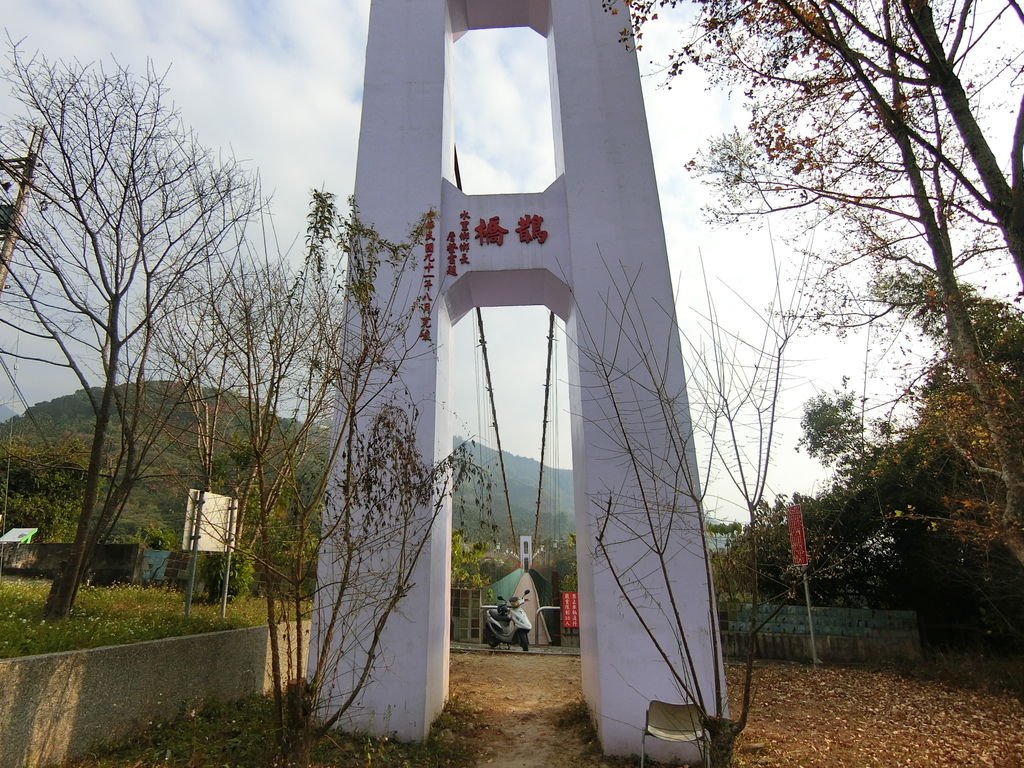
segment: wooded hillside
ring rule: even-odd
[[[11,439],[3,448],[3,456],[12,458],[7,524],[40,527],[39,541],[69,541],[73,535],[76,500],[80,498],[93,415],[84,389],[35,405],[9,423]],[[172,427],[138,488],[133,492],[124,514],[114,527],[110,539],[138,539],[153,529],[170,529],[181,539],[187,490],[199,483],[200,472],[196,454],[194,430],[195,417],[186,405],[171,419]],[[508,515],[496,450],[477,444],[471,449],[475,460],[490,473],[491,484],[460,488],[453,501],[454,526],[462,529],[468,541],[511,543]],[[542,539],[563,538],[574,530],[571,470],[545,468],[538,533]],[[516,534],[532,534],[537,503],[538,461],[506,453],[505,464]],[[218,492],[231,493],[233,459],[228,445],[217,467]]]

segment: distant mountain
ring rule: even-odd
[[[180,531],[183,526],[187,488],[195,486],[196,464],[191,440],[184,442],[170,441],[161,446],[156,466],[151,469],[152,480],[144,482],[134,491],[118,530],[126,534],[154,523]],[[488,481],[458,489],[453,499],[453,524],[464,531],[468,540],[510,543],[508,513],[496,451],[484,445],[473,445],[470,450],[474,459],[485,471]],[[33,405],[13,422],[14,437],[38,445],[62,443],[81,445],[83,466],[92,431],[94,416],[86,392],[80,391]],[[541,539],[562,538],[574,530],[572,470],[546,468],[542,488],[539,534]],[[505,463],[516,535],[533,533],[537,504],[537,487],[540,466],[537,461],[505,452]],[[177,428],[187,432],[194,415],[184,407],[173,419]]]
[[[84,389],[30,406],[23,415],[18,415],[14,426],[17,433],[28,439],[49,440],[59,439],[70,434],[83,438],[91,435],[95,418],[86,392]]]
[[[5,405],[0,404],[0,423],[5,423],[11,418],[17,415],[14,411]]]
[[[147,470],[147,475],[133,491],[129,501],[113,535],[131,535],[134,531],[155,525],[178,531],[183,530],[188,488],[196,486],[198,473],[193,440],[182,441],[176,436],[167,435],[161,438],[150,454],[151,465]],[[77,454],[77,464],[86,467],[95,420],[94,412],[85,389],[32,405],[24,414],[16,416],[12,424],[13,438],[27,444],[41,447],[58,445],[63,451]],[[170,419],[176,430],[188,430],[194,418],[190,408],[182,407]],[[153,381],[150,392],[153,397],[161,397],[161,384]],[[117,441],[116,423],[112,428],[112,439]]]
[[[486,472],[489,482],[489,488],[461,487],[453,497],[453,524],[464,531],[469,541],[497,541],[503,544],[511,543],[508,508],[505,497],[497,451],[476,442],[469,448],[473,458]],[[538,532],[541,539],[562,539],[575,530],[572,470],[545,467],[542,489]],[[536,460],[504,452],[506,474],[516,535],[533,535],[537,513],[537,490],[541,466]],[[461,438],[455,438],[456,445],[465,441]]]

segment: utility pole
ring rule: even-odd
[[[9,266],[17,239],[37,159],[43,143],[43,129],[37,126],[32,129],[27,156],[18,158],[0,158],[0,169],[13,179],[18,188],[14,203],[0,202],[0,233],[3,239],[0,255],[0,294],[3,291],[9,271]],[[11,181],[3,181],[2,185],[5,191],[10,190]]]

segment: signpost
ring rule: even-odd
[[[820,662],[817,655],[807,571],[809,560],[807,551],[805,531],[802,514],[802,507],[798,504],[791,504],[786,510],[791,549],[792,563],[801,569],[807,610],[812,664],[816,667]]]
[[[794,504],[787,507],[787,523],[789,531],[792,559],[793,564],[805,568],[808,564],[808,560],[804,525],[802,515],[802,507],[798,504]]]
[[[234,498],[201,490],[189,489],[185,525],[183,535],[182,549],[191,552],[185,599],[185,618],[190,617],[198,556],[198,552],[228,552],[228,568],[230,564],[230,552],[234,514]],[[226,609],[226,596],[229,574],[229,570],[224,577],[224,596],[222,596],[222,618]]]

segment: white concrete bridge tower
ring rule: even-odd
[[[435,211],[433,232],[423,251],[423,267],[405,277],[408,296],[421,296],[423,314],[410,339],[423,348],[402,379],[421,405],[420,448],[427,460],[445,455],[451,448],[452,355],[451,327],[475,307],[545,305],[565,320],[569,343],[569,381],[579,562],[583,690],[596,718],[603,748],[614,755],[638,752],[647,700],[683,698],[652,641],[624,599],[614,577],[647,574],[645,595],[633,589],[645,620],[671,651],[679,647],[659,570],[665,565],[692,652],[692,672],[709,708],[714,708],[719,665],[716,621],[712,621],[700,519],[688,495],[698,481],[692,447],[668,447],[671,436],[690,434],[683,368],[661,212],[636,58],[618,39],[626,19],[603,12],[599,0],[372,0],[355,195],[362,218],[387,237],[400,239],[426,211]],[[466,196],[454,186],[452,44],[468,30],[528,26],[547,39],[557,179],[542,193]],[[441,517],[420,564],[415,589],[388,624],[377,675],[361,697],[352,725],[409,739],[423,739],[447,696],[450,511]],[[665,543],[664,558],[657,558],[641,535],[647,512],[637,500],[648,498]],[[610,500],[616,513],[605,531],[613,561],[612,568],[593,552],[599,524]],[[616,383],[613,399],[595,361],[613,362],[618,370],[631,372]],[[626,458],[629,445],[648,452],[639,474]],[[624,418],[624,432],[610,427],[614,400]],[[345,693],[344,672],[329,684],[338,698]],[[644,369],[641,348],[658,362],[657,371]],[[672,750],[660,743],[650,753],[667,758]],[[666,418],[680,427],[667,431]]]

